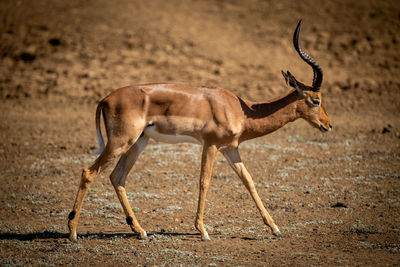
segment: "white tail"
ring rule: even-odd
[[[97,155],[103,152],[105,146],[104,141],[101,130],[101,125],[100,119],[101,121],[101,115],[102,111],[101,102],[100,102],[97,107],[96,112],[96,120],[95,118],[96,124],[97,142],[99,147],[96,151],[91,154],[93,156]]]

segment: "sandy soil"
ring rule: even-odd
[[[314,265],[357,266],[398,265],[400,261],[400,48],[400,1],[238,1],[230,0],[210,1],[161,1],[58,1],[42,0],[38,1],[0,1],[0,102],[0,265],[112,265],[219,266]],[[149,234],[149,240],[141,241],[130,230],[106,172],[95,180],[85,201],[78,229],[79,243],[73,244],[67,238],[67,216],[73,204],[82,169],[95,159],[89,155],[96,149],[94,122],[95,103],[112,90],[130,84],[167,81],[197,85],[218,85],[250,100],[264,100],[284,94],[288,90],[279,71],[288,69],[300,80],[311,82],[313,72],[297,55],[290,43],[293,31],[299,18],[303,18],[302,47],[316,58],[324,70],[323,100],[334,125],[333,132],[322,134],[303,121],[297,121],[270,135],[242,144],[240,151],[264,203],[283,233],[283,238],[273,237],[262,221],[246,190],[221,155],[217,157],[207,201],[205,222],[213,242],[202,242],[193,225],[197,204],[200,146],[186,144],[170,145],[151,143],[139,159],[128,178],[127,191],[141,224]]]

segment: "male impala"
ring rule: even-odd
[[[287,84],[294,88],[286,94],[266,102],[254,102],[243,99],[224,89],[208,87],[194,87],[183,85],[157,83],[132,86],[117,89],[99,102],[96,112],[96,128],[100,147],[96,153],[101,153],[93,164],[83,170],[79,188],[73,208],[68,217],[68,224],[71,240],[77,242],[77,225],[82,203],[90,185],[97,175],[119,156],[119,160],[110,178],[126,216],[126,220],[131,229],[145,239],[147,235],[138,222],[126,196],[125,185],[126,177],[140,154],[146,146],[150,138],[158,141],[170,143],[190,142],[199,144],[203,146],[201,161],[199,198],[195,226],[200,233],[203,241],[210,241],[209,236],[203,225],[203,219],[206,195],[209,185],[216,152],[221,151],[233,169],[242,181],[255,202],[265,224],[270,227],[274,235],[283,236],[265,208],[257,192],[252,179],[241,159],[238,150],[239,144],[247,140],[266,135],[299,118],[303,118],[313,126],[324,132],[331,130],[332,125],[322,104],[320,88],[322,81],[322,70],[312,57],[302,51],[298,44],[301,21],[299,21],[293,37],[294,46],[301,58],[312,67],[314,74],[312,86],[299,81],[289,72],[282,72]],[[100,122],[101,113],[103,115],[108,141],[105,147],[101,131]]]

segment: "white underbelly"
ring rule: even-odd
[[[195,138],[191,136],[185,135],[173,135],[163,134],[157,131],[155,126],[149,126],[144,129],[144,135],[148,136],[150,138],[156,141],[170,144],[183,143],[190,143],[201,144],[201,142]]]

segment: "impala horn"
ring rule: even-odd
[[[312,90],[316,92],[320,91],[320,89],[323,77],[323,73],[321,68],[313,58],[302,50],[299,45],[299,38],[302,21],[303,20],[300,20],[295,30],[293,37],[293,43],[296,50],[302,59],[308,64],[312,67],[314,76],[313,77]]]

